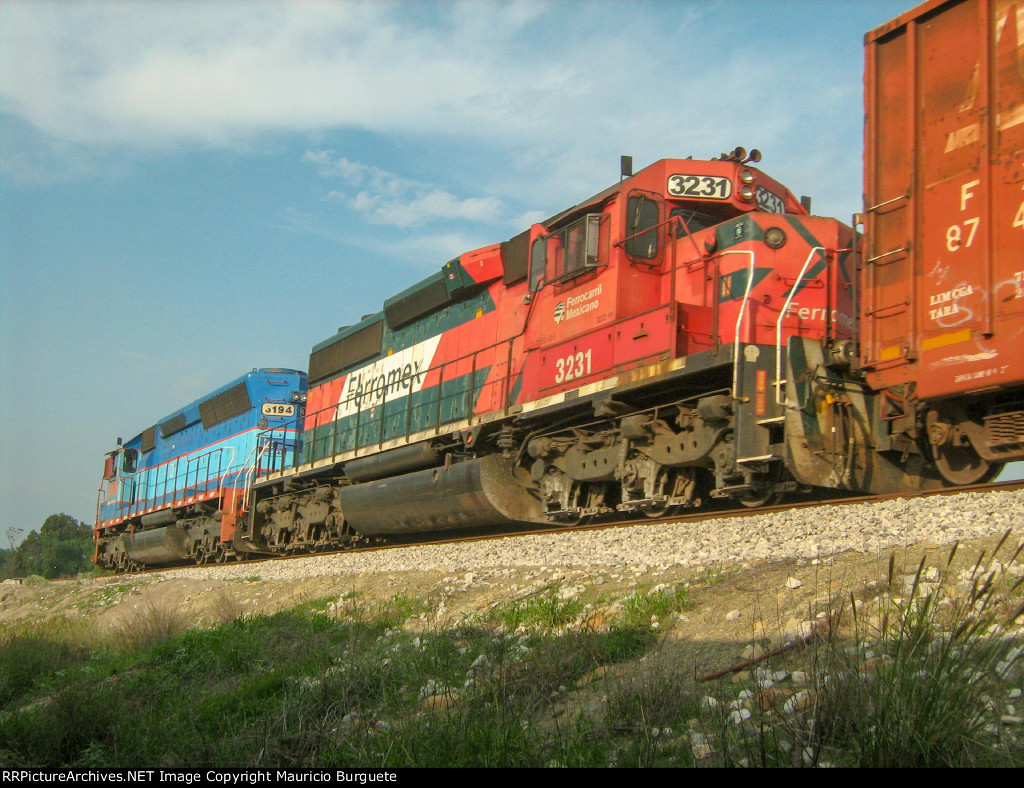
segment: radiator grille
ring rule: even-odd
[[[249,398],[246,383],[242,382],[213,398],[199,404],[200,415],[205,429],[209,429],[232,418],[243,414],[250,410],[252,406]]]
[[[165,437],[172,435],[183,430],[186,426],[186,419],[184,413],[180,413],[160,424],[161,434]]]

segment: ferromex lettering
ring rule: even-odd
[[[359,411],[378,406],[420,391],[441,339],[438,335],[351,372],[346,379],[338,403],[335,418],[339,419],[354,415]]]

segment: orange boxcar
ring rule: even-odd
[[[926,407],[929,440],[945,477],[963,483],[984,475],[986,465],[1020,455],[1024,424],[1020,395],[1024,374],[1024,0],[931,0],[866,35],[865,231],[863,252],[862,361],[872,388],[905,387],[909,399]]]

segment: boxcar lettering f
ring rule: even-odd
[[[961,193],[961,211],[966,210],[966,202],[974,196],[972,189],[980,184],[980,180],[976,179],[963,185]]]

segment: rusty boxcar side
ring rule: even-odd
[[[1001,440],[1010,454],[1018,454],[1024,435],[1024,414],[1017,403],[1024,380],[1024,0],[931,0],[866,35],[865,232],[864,236],[861,359],[872,388],[902,387],[929,411],[929,423],[974,430],[972,441],[998,448]],[[947,428],[928,438],[939,450],[949,438]],[[988,448],[974,447],[983,458]],[[999,439],[994,430],[1010,433]]]
[[[935,398],[1024,380],[1024,142],[1024,3],[1019,0],[933,0],[866,35],[867,70],[865,287],[863,303],[863,360],[877,388],[914,380],[920,398]]]

